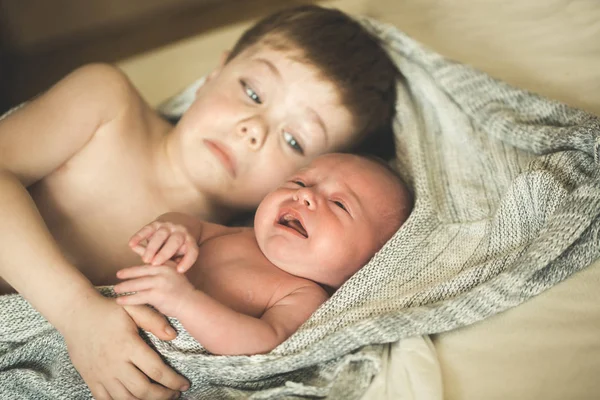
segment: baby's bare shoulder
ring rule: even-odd
[[[324,289],[314,282],[299,279],[296,283],[290,285],[286,288],[288,293],[269,306],[261,318],[273,327],[283,340],[288,337],[300,327],[329,297],[327,293]]]
[[[299,305],[310,308],[314,307],[315,309],[329,298],[329,295],[323,287],[312,281],[306,279],[294,277],[279,288],[278,299],[275,303],[280,306]]]

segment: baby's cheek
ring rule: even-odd
[[[272,237],[264,241],[260,247],[260,248],[266,258],[273,264],[281,268],[286,262],[285,246],[278,244],[278,237]]]

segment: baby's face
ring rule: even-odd
[[[395,177],[383,167],[372,161],[348,154],[330,154],[318,158],[306,168],[296,174],[278,189],[266,196],[259,206],[255,219],[255,230],[259,248],[272,263],[289,273],[337,288],[367,262],[396,229],[386,217],[393,213],[393,209],[403,204],[402,191],[396,189],[401,186]]]
[[[335,86],[321,77],[315,68],[296,59],[298,54],[292,50],[279,51],[260,43],[247,49],[213,72],[206,83],[198,90],[197,98],[176,127],[175,134],[180,137],[179,150],[188,174],[201,191],[211,196],[222,204],[235,208],[253,209],[266,194],[277,187],[293,172],[306,165],[316,156],[345,148],[354,140],[352,117],[340,101]]]

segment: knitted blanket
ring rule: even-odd
[[[396,125],[397,166],[415,192],[416,208],[407,222],[370,262],[333,295],[294,335],[268,354],[251,356],[211,356],[172,319],[179,336],[174,342],[161,342],[151,335],[144,336],[162,355],[165,360],[193,383],[184,399],[326,397],[334,399],[358,399],[379,369],[384,344],[412,336],[441,332],[473,323],[524,302],[590,264],[599,256],[600,204],[600,121],[589,114],[514,88],[469,67],[450,61],[424,47],[393,27],[365,19],[365,23],[382,38],[407,80],[399,83]],[[61,336],[18,295],[0,296],[0,398],[55,399],[85,399],[91,395],[70,362]],[[187,103],[185,95],[166,105],[173,111]]]

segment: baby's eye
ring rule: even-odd
[[[301,187],[306,187],[305,183],[299,180],[293,180],[292,182],[297,185]]]
[[[251,100],[257,104],[262,104],[262,101],[258,95],[245,81],[241,80],[240,82],[245,93]]]
[[[347,208],[345,206],[342,202],[338,201],[333,201],[336,206],[337,206],[343,210],[347,212],[348,212]]]
[[[283,137],[285,141],[292,149],[294,151],[300,154],[300,155],[304,155],[304,151],[303,149],[293,135],[292,135],[286,131],[283,132]]]

